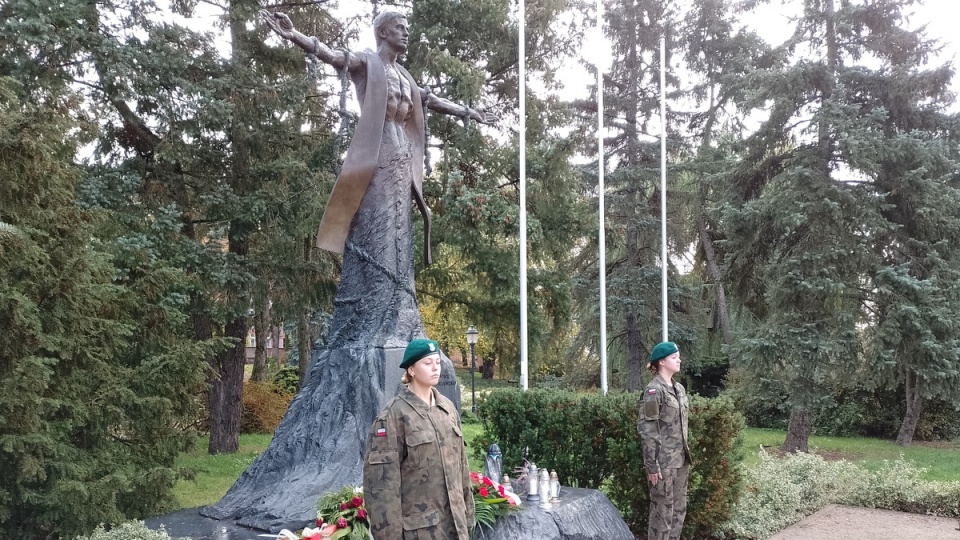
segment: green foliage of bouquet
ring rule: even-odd
[[[345,486],[338,491],[326,494],[319,498],[317,504],[317,528],[328,532],[333,531],[329,539],[333,540],[341,539],[348,540],[369,540],[370,536],[367,515],[361,489],[350,486]]]
[[[491,527],[499,517],[506,515],[520,508],[515,497],[511,497],[505,490],[503,486],[498,484],[487,477],[475,472],[470,473],[472,491],[475,505],[476,527]]]

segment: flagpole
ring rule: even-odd
[[[526,211],[526,145],[525,141],[526,131],[526,124],[525,77],[526,73],[525,56],[525,0],[519,0],[519,53],[519,113],[520,119],[519,148],[519,216],[520,238],[519,242],[520,274],[520,342],[521,386],[523,390],[528,390],[528,355],[527,286],[527,234]]]
[[[604,395],[608,392],[607,369],[606,307],[606,276],[605,247],[605,187],[604,172],[605,162],[604,139],[604,110],[602,62],[597,58],[597,95],[598,103],[597,107],[598,129],[597,133],[598,141],[598,178],[599,240],[599,259],[598,266],[600,294],[600,334],[599,338],[601,391]],[[603,0],[597,0],[597,31],[598,41],[603,42]]]
[[[660,83],[661,145],[661,250],[662,328],[662,341],[668,341],[668,308],[667,273],[668,262],[667,255],[667,171],[666,167],[667,163],[666,151],[667,147],[666,139],[667,133],[666,112],[665,56],[665,34],[660,37]]]

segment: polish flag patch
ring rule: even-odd
[[[377,429],[376,434],[377,437],[385,437],[387,434],[387,430],[383,427],[381,427]]]
[[[655,395],[657,392],[657,390],[655,389],[649,389],[648,391],[648,395]]]

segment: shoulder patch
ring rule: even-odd
[[[655,395],[657,392],[658,391],[654,388],[650,388],[647,392],[648,395]]]

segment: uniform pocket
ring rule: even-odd
[[[394,456],[392,452],[375,452],[371,451],[368,457],[368,463],[372,464],[383,465],[393,463]]]
[[[678,418],[680,413],[680,403],[675,396],[666,396],[663,402],[663,406],[661,410],[661,415],[660,419],[663,421],[672,421]]]
[[[431,443],[435,441],[435,436],[433,432],[429,431],[409,432],[406,437],[407,455],[408,466],[412,468],[419,468],[428,465],[432,451],[432,447]]]

